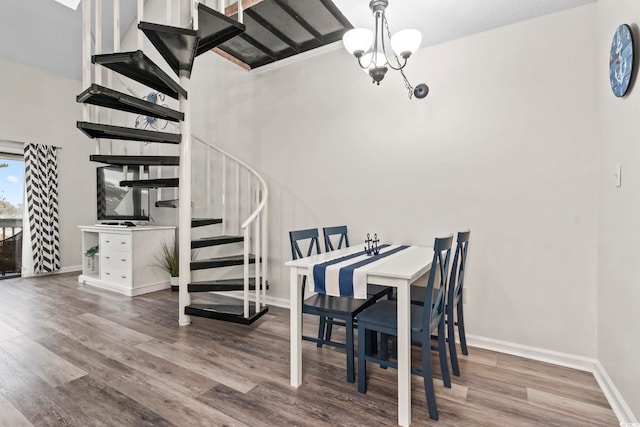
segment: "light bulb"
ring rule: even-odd
[[[396,55],[406,58],[415,52],[420,46],[422,39],[422,35],[418,30],[412,29],[406,29],[398,32],[391,37],[391,46]]]
[[[358,53],[362,54],[370,49],[373,41],[373,33],[371,30],[364,28],[356,28],[345,33],[343,37],[343,43],[346,50],[351,54],[359,57]]]

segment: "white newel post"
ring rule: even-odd
[[[191,124],[191,108],[190,101],[180,94],[179,99],[180,111],[184,112],[184,119],[181,125],[182,138],[180,147],[179,200],[179,229],[178,233],[179,245],[179,325],[184,326],[190,324],[191,320],[190,316],[184,314],[184,310],[191,302],[187,287],[190,282],[191,238],[191,164],[192,145]],[[180,25],[186,29],[191,23],[191,0],[180,0]],[[189,94],[190,90],[190,75],[188,71],[180,70],[179,85]]]

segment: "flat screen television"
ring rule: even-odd
[[[146,170],[140,178],[140,172],[138,167],[129,167],[125,175],[123,166],[106,166],[97,168],[97,217],[98,221],[149,221],[149,189],[140,188],[120,187],[119,182],[126,180],[131,180],[146,179],[148,174]]]

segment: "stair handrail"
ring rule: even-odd
[[[261,199],[256,208],[240,226],[243,230],[244,242],[244,269],[243,273],[244,281],[243,299],[244,305],[244,317],[248,318],[250,314],[249,309],[249,282],[248,278],[249,274],[248,270],[249,256],[249,226],[256,221],[256,258],[263,258],[264,262],[260,262],[260,259],[256,259],[255,263],[256,267],[255,278],[255,297],[256,311],[258,311],[262,305],[266,305],[267,257],[268,247],[266,243],[268,234],[267,215],[266,211],[269,192],[268,187],[263,177],[254,169],[245,162],[233,155],[192,133],[191,136],[195,140],[235,162],[251,173],[259,181],[262,188],[261,195]],[[124,88],[132,95],[137,97],[141,97],[136,91],[127,84],[119,75],[114,73],[115,77]],[[255,220],[261,216],[262,222],[261,231],[259,221]],[[223,194],[226,193],[226,188],[223,188]],[[175,124],[170,123],[174,128]]]
[[[224,156],[229,158],[240,165],[253,174],[254,177],[258,179],[262,187],[262,197],[260,202],[256,209],[252,213],[242,224],[240,227],[244,229],[248,227],[257,217],[260,213],[265,208],[268,197],[268,188],[265,181],[258,172],[243,161],[223,150],[215,146],[192,133],[192,138],[210,147]]]
[[[235,162],[239,165],[243,167],[259,180],[262,188],[261,194],[261,198],[256,208],[241,225],[243,232],[244,239],[243,243],[244,247],[243,253],[244,263],[243,277],[244,281],[243,299],[244,305],[244,318],[250,317],[249,302],[249,267],[250,225],[255,222],[254,226],[255,234],[254,240],[255,248],[255,297],[256,313],[260,310],[261,306],[266,304],[267,260],[267,252],[268,248],[266,243],[268,234],[267,223],[267,203],[269,192],[265,181],[259,173],[245,162],[206,141],[192,133],[192,138]],[[223,194],[227,191],[223,187]]]
[[[224,156],[229,158],[249,171],[255,177],[259,180],[262,187],[263,195],[260,203],[248,218],[241,224],[241,228],[246,229],[265,208],[268,197],[268,188],[264,179],[256,170],[243,161],[223,150],[215,146],[193,133],[192,134],[192,138],[218,152]],[[120,76],[116,74],[115,77],[124,87],[130,94],[141,99],[141,96],[124,81]],[[175,126],[172,122],[168,124]]]

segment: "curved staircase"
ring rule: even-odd
[[[156,208],[179,208],[180,285],[179,303],[180,325],[189,324],[191,315],[245,324],[251,324],[267,312],[268,308],[264,303],[267,285],[266,274],[266,212],[268,192],[264,180],[244,162],[191,135],[190,110],[187,87],[195,58],[244,32],[244,25],[202,4],[197,4],[197,29],[176,27],[141,21],[138,26],[169,66],[180,78],[179,84],[141,50],[92,55],[90,66],[104,68],[180,101],[181,112],[101,85],[101,78],[96,82],[83,82],[87,88],[76,98],[79,103],[163,120],[180,125],[181,133],[168,132],[107,124],[88,120],[89,114],[85,108],[85,120],[77,122],[77,127],[90,138],[97,139],[97,154],[90,156],[91,161],[128,168],[154,169],[156,176],[145,179],[121,181],[120,186],[154,189],[175,188],[180,193],[178,198],[161,199],[159,189]],[[180,155],[125,154],[111,154],[111,143],[107,154],[102,154],[99,139],[142,142],[145,147],[159,144],[180,145]],[[243,291],[241,304],[190,303],[193,293]],[[216,198],[211,191],[191,191],[191,182],[184,182],[185,177],[204,176],[223,182]],[[205,161],[205,171],[192,166],[192,139],[199,143],[207,158],[216,155],[218,168],[211,167],[211,160]],[[193,207],[207,197],[203,204],[219,203],[220,217],[193,217]],[[216,249],[240,246],[242,254],[222,256]],[[215,273],[230,268],[243,269],[237,278]],[[193,271],[198,277],[209,276],[205,279],[191,281]],[[174,174],[178,166],[180,170],[179,176],[166,177],[167,172]],[[216,256],[199,255],[215,249]],[[231,193],[235,193],[235,204],[230,206]]]

